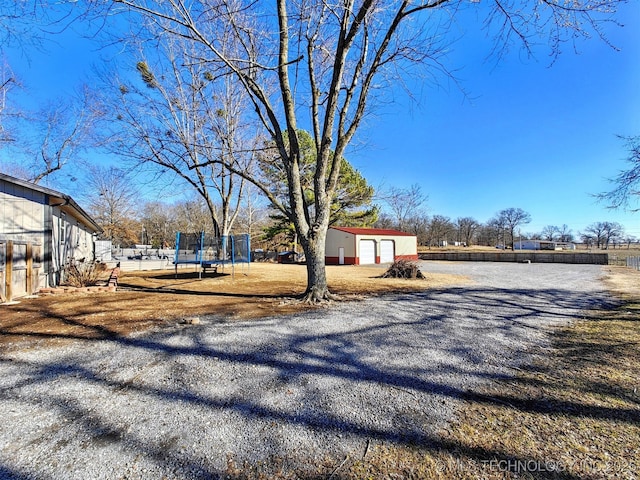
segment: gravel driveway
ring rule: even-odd
[[[444,272],[468,275],[474,283],[446,289],[348,302],[303,314],[241,323],[224,323],[223,319],[207,318],[199,325],[181,325],[134,337],[88,342],[79,340],[65,346],[8,351],[0,355],[0,478],[59,479],[215,478],[225,472],[230,460],[236,464],[278,461],[284,470],[316,465],[325,460],[339,463],[347,455],[358,459],[369,445],[381,442],[437,442],[437,431],[450,418],[462,394],[484,382],[510,374],[511,369],[544,347],[550,326],[564,324],[579,316],[582,309],[610,301],[600,282],[601,267],[588,265],[475,263],[432,263],[423,264],[423,272]]]

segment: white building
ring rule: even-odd
[[[418,260],[417,249],[417,237],[412,234],[395,230],[366,228],[344,227],[331,227],[327,230],[325,260],[326,264],[352,264],[356,265],[390,263],[401,259],[410,260]]]
[[[574,243],[568,242],[551,241],[543,240],[521,240],[513,243],[514,250],[550,250],[554,251],[559,250],[576,250],[576,246]]]
[[[3,300],[8,300],[37,292],[40,288],[58,285],[61,280],[64,266],[71,258],[93,260],[95,236],[102,230],[94,221],[69,195],[0,173],[0,294]]]

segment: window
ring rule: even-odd
[[[60,224],[59,231],[59,241],[60,245],[64,245],[65,244],[66,236],[66,214],[63,212],[61,212],[59,226]]]

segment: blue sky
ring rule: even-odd
[[[493,42],[472,25],[464,38],[455,45],[446,62],[450,69],[458,68],[456,75],[466,94],[443,81],[444,88],[423,91],[421,105],[416,105],[406,100],[368,123],[366,132],[369,148],[358,149],[349,159],[374,186],[408,186],[417,182],[428,197],[427,212],[452,217],[472,216],[483,223],[504,208],[517,207],[530,213],[533,221],[523,228],[523,232],[540,232],[545,226],[566,224],[576,233],[596,221],[617,221],[624,225],[627,233],[640,238],[640,214],[609,210],[592,198],[593,194],[610,190],[609,179],[626,167],[624,145],[616,135],[640,135],[640,7],[634,3],[622,8],[619,18],[625,28],[607,28],[609,41],[622,50],[617,52],[597,38],[578,43],[578,55],[569,46],[551,67],[546,48],[537,48],[534,59],[512,52],[500,61],[487,57]],[[415,92],[422,88],[416,83]]]
[[[577,55],[569,45],[552,66],[545,46],[535,49],[535,58],[528,58],[515,49],[499,61],[488,56],[493,44],[470,17],[458,26],[460,37],[446,57],[446,65],[454,70],[467,95],[443,77],[439,85],[414,83],[409,86],[421,102],[412,104],[399,90],[395,102],[368,118],[359,138],[365,144],[350,152],[347,157],[375,187],[407,187],[418,183],[428,198],[425,206],[429,215],[443,215],[453,218],[471,216],[483,223],[504,208],[519,207],[531,214],[532,222],[523,228],[523,232],[538,232],[548,225],[568,225],[576,234],[595,221],[617,221],[624,225],[627,233],[640,238],[640,214],[609,210],[591,196],[611,188],[607,180],[626,167],[624,144],[615,135],[640,135],[640,8],[636,2],[621,7],[619,18],[625,28],[606,28],[609,41],[622,50],[617,52],[597,38],[579,42]],[[8,60],[27,88],[31,99],[37,103],[67,93],[89,77],[92,63],[99,61],[97,47],[68,32],[43,52],[31,52],[26,57],[17,51],[5,50]]]

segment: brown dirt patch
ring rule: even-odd
[[[214,315],[225,321],[257,318],[297,312],[314,307],[295,302],[294,297],[304,292],[306,284],[306,267],[302,265],[255,263],[248,268],[236,268],[233,276],[229,268],[223,273],[208,273],[200,279],[195,271],[188,269],[180,270],[176,279],[173,270],[161,271],[125,272],[120,276],[118,292],[56,294],[21,300],[20,304],[0,306],[0,345],[17,342],[24,347],[25,342],[58,341],[81,338],[104,338],[116,335],[125,335],[199,316]],[[385,270],[380,267],[352,266],[327,266],[328,284],[332,292],[347,300],[357,299],[367,295],[416,291],[469,282],[464,277],[429,273],[426,280],[379,279]]]

